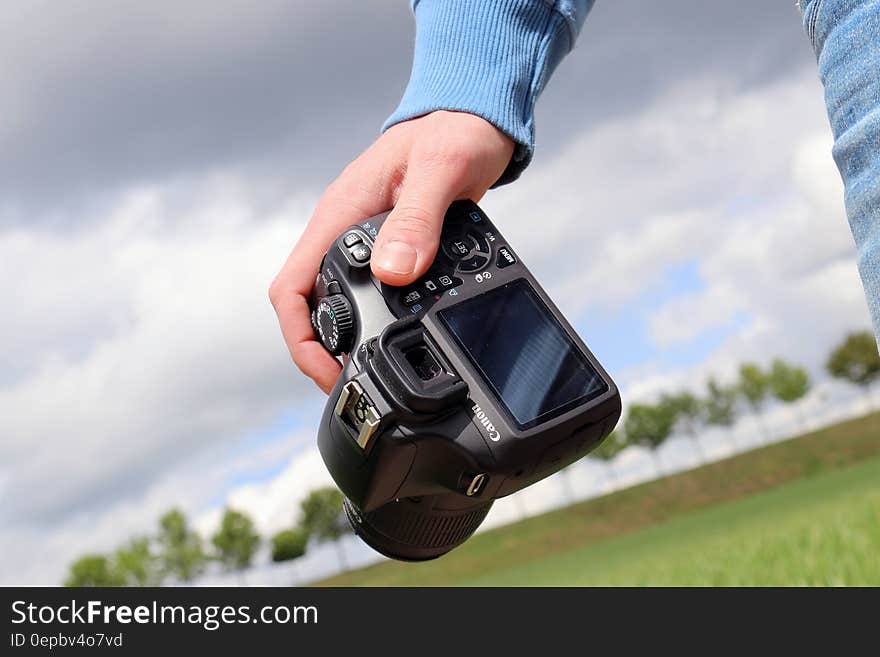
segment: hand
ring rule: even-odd
[[[478,201],[505,170],[513,153],[514,141],[479,116],[458,112],[436,111],[391,127],[363,153],[326,189],[302,235],[270,287],[269,296],[276,311],[285,341],[296,365],[328,394],[342,368],[314,337],[307,302],[323,256],[334,239],[347,227],[392,208],[376,239],[371,260],[372,272],[383,282],[398,286],[410,283],[426,272],[435,257],[445,212],[454,199],[469,199]]]

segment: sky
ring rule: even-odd
[[[298,502],[311,488],[331,482],[313,444],[323,396],[289,361],[266,290],[307,220],[324,186],[373,139],[403,92],[409,71],[414,24],[407,2],[203,1],[11,1],[0,6],[0,296],[4,309],[0,337],[0,584],[59,583],[70,560],[87,551],[108,551],[133,534],[153,532],[159,514],[173,505],[185,509],[204,533],[212,531],[225,504],[248,511],[265,535],[296,522]],[[869,327],[814,59],[793,4],[748,0],[731,6],[687,0],[653,3],[599,0],[584,27],[578,45],[557,70],[537,108],[537,157],[518,183],[489,192],[482,204],[621,387],[626,404],[681,387],[698,390],[709,374],[729,379],[743,359],[765,362],[777,355],[805,365],[820,384],[825,354],[847,331]]]

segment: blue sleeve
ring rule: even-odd
[[[833,154],[844,183],[847,216],[858,248],[858,263],[876,333],[880,336],[880,75],[880,0],[803,0],[799,3],[803,12],[804,26],[817,54],[820,77],[824,87],[826,104],[834,139]]]
[[[530,161],[534,150],[535,134],[533,111],[537,99],[558,63],[571,50],[593,0],[413,0],[416,23],[416,40],[411,78],[399,106],[383,126],[383,130],[397,123],[440,109],[463,111],[483,117],[511,137],[517,144],[511,163],[496,185],[514,181]]]

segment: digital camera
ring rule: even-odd
[[[378,552],[396,559],[416,561],[439,557],[468,539],[485,518],[494,501],[541,480],[587,454],[611,432],[620,418],[621,402],[616,386],[495,226],[473,201],[453,202],[446,215],[438,255],[427,273],[409,287],[388,286],[371,275],[370,264],[373,242],[388,213],[354,225],[337,238],[324,257],[310,301],[313,329],[331,355],[349,354],[325,408],[318,433],[318,446],[330,473],[345,496],[344,510],[356,534]]]

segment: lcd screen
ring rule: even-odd
[[[439,312],[440,319],[522,430],[536,425],[606,391],[607,385],[591,365],[586,356],[574,343],[526,280],[517,280]]]

